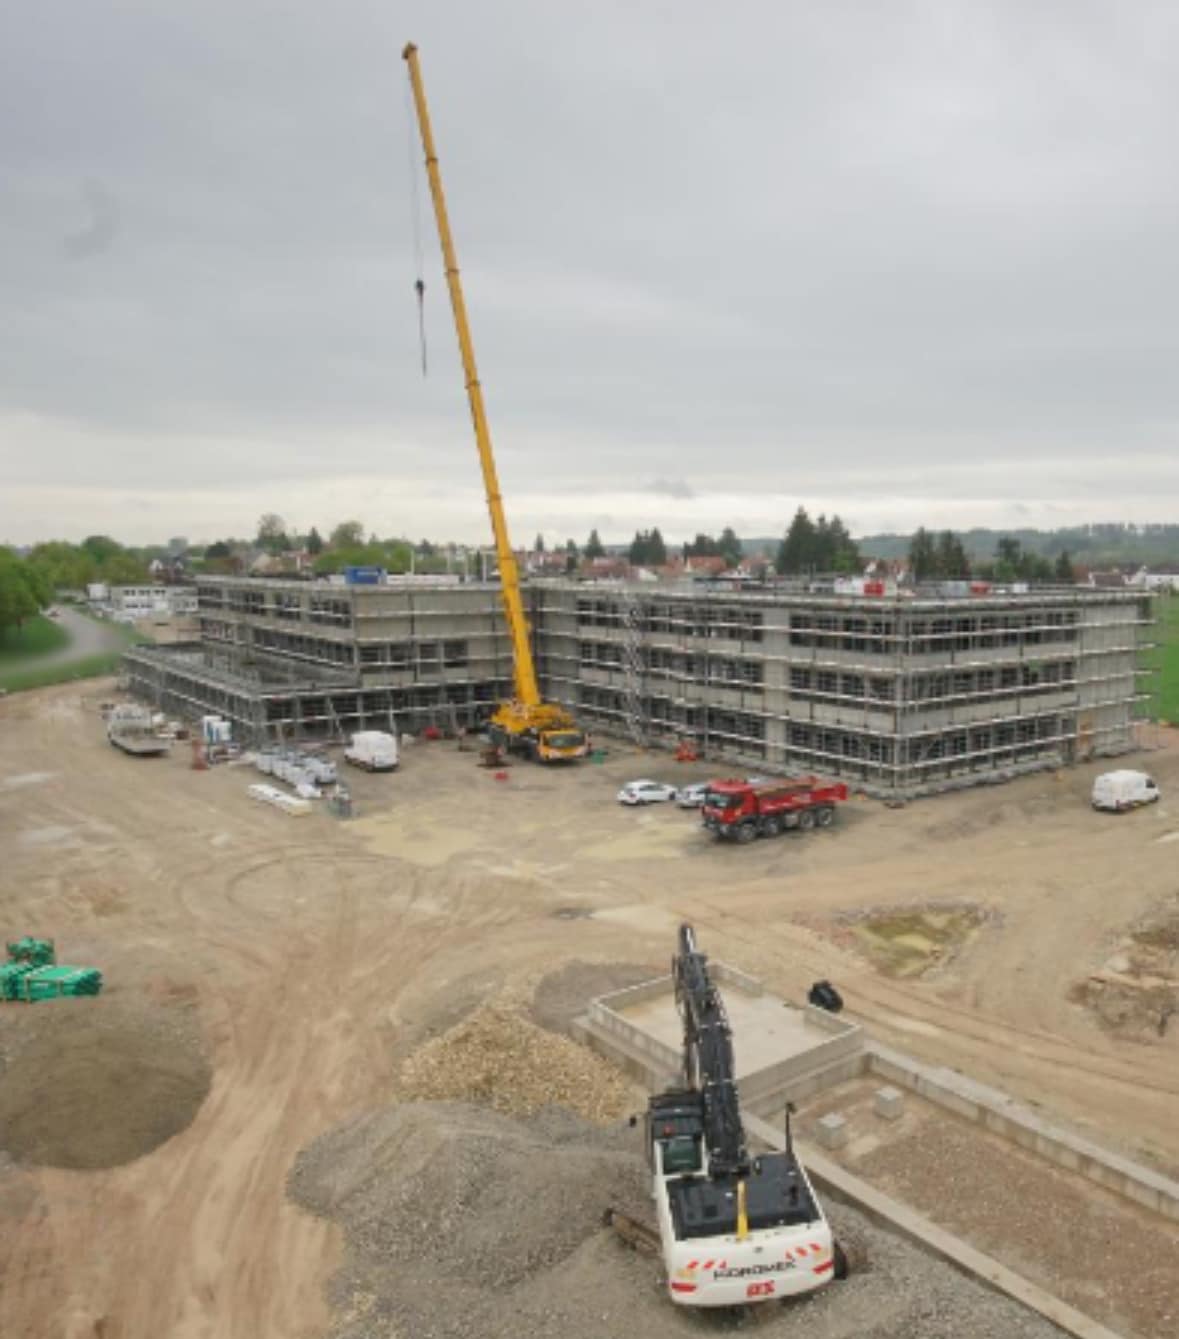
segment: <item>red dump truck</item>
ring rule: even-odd
[[[718,780],[709,782],[702,810],[702,825],[718,838],[748,842],[759,836],[775,836],[789,828],[807,829],[830,826],[834,819],[836,805],[848,798],[847,786],[841,783],[824,783],[813,776],[783,781]]]

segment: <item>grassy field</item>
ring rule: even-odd
[[[124,647],[149,640],[130,626],[111,625],[123,645],[118,649],[73,660],[66,659],[37,668],[22,668],[30,659],[58,649],[69,641],[68,634],[49,619],[34,620],[46,623],[57,637],[42,644],[15,648],[9,655],[9,642],[0,639],[0,688],[10,692],[24,691],[70,681],[97,677],[117,673]]]
[[[42,615],[27,620],[20,628],[10,628],[0,635],[0,672],[19,665],[22,661],[57,650],[69,642],[69,634],[58,623]]]
[[[1158,598],[1156,606],[1156,614],[1158,621],[1158,637],[1160,644],[1156,662],[1159,667],[1159,718],[1172,724],[1179,724],[1179,594]]]

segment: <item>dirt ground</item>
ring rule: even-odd
[[[1094,814],[1086,800],[1096,765],[923,801],[899,812],[854,799],[833,829],[735,848],[712,846],[690,815],[668,806],[626,811],[613,801],[619,783],[638,776],[701,780],[710,770],[616,749],[604,765],[554,771],[517,765],[501,783],[447,743],[411,747],[397,775],[351,777],[360,818],[346,824],[321,813],[296,819],[247,800],[248,770],[191,771],[187,749],[160,760],[128,758],[105,744],[97,707],[109,684],[15,696],[0,702],[0,925],[7,939],[25,932],[56,937],[62,961],[101,967],[108,983],[101,1005],[129,1011],[150,1038],[195,1026],[212,1075],[208,1094],[187,1127],[135,1160],[86,1172],[0,1159],[0,1332],[12,1337],[217,1339],[321,1336],[329,1326],[325,1287],[341,1261],[340,1228],[290,1203],[283,1188],[298,1152],[322,1133],[394,1098],[404,1057],[506,987],[526,991],[570,962],[664,970],[680,919],[694,922],[703,946],[797,1000],[818,976],[836,981],[851,1013],[881,1039],[1005,1089],[1092,1136],[1172,1172],[1179,1168],[1179,1023],[1126,1038],[1077,1001],[1077,990],[1179,887],[1179,732],[1161,731],[1165,747],[1147,761],[1165,796],[1154,808],[1119,817]],[[848,927],[849,913],[954,904],[988,912],[967,940],[919,974],[889,975]],[[25,1054],[51,1004],[0,1006],[0,1055]],[[79,1123],[112,1118],[74,1095]]]

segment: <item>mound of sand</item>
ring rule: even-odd
[[[22,1007],[5,1018],[0,1040],[5,1062],[0,1091],[0,1147],[18,1161],[83,1171],[118,1166],[145,1155],[188,1126],[208,1093],[212,1074],[201,1053],[195,1028],[186,1014],[110,997],[53,1000]]]

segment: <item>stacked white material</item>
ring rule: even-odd
[[[310,812],[312,806],[308,800],[292,796],[272,786],[260,783],[249,785],[248,792],[253,799],[266,803],[294,816],[301,816]]]

